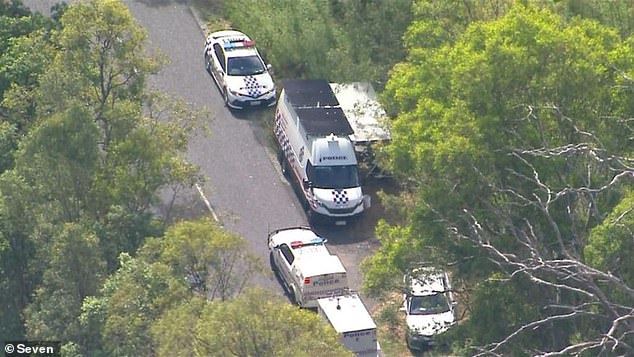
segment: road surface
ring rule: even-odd
[[[206,137],[200,133],[191,138],[187,158],[199,167],[208,180],[196,194],[195,210],[206,211],[204,200],[208,201],[224,227],[246,238],[252,252],[267,262],[266,236],[269,230],[282,227],[307,224],[306,217],[293,190],[281,174],[278,164],[270,147],[269,134],[262,122],[271,119],[272,109],[243,112],[231,112],[225,108],[219,91],[203,64],[203,51],[204,31],[187,4],[183,1],[157,0],[123,0],[135,18],[148,32],[151,47],[159,47],[170,59],[170,64],[150,80],[150,86],[172,95],[179,96],[195,107],[208,107],[214,114],[211,136]],[[330,249],[341,258],[348,271],[351,287],[358,290],[361,282],[359,263],[377,244],[372,232],[374,220],[366,219],[354,227],[342,228],[319,227],[318,233],[329,240]],[[259,277],[254,277],[253,284],[281,293],[282,289],[269,270]],[[34,10],[46,13],[55,2],[48,0],[28,0],[24,2]]]

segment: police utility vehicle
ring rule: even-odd
[[[313,221],[319,217],[331,218],[337,225],[345,225],[348,220],[361,214],[370,205],[370,199],[362,193],[355,150],[350,137],[354,132],[329,83],[324,80],[286,80],[279,98],[275,116],[274,133],[280,148],[280,161],[283,171],[297,187],[309,217]]]
[[[268,237],[268,243],[271,265],[277,276],[281,279],[284,286],[294,302],[303,308],[317,308],[317,298],[341,295],[348,289],[348,283],[346,270],[338,257],[330,254],[325,245],[326,240],[318,236],[309,227],[289,227],[271,232]]]
[[[212,76],[223,96],[225,104],[229,107],[236,109],[257,106],[274,106],[276,99],[276,90],[270,74],[270,65],[266,65],[256,48],[254,41],[241,32],[233,30],[225,30],[212,33],[207,37],[205,42],[204,57],[207,70]]]

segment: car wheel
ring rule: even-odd
[[[278,271],[277,267],[274,261],[273,252],[270,252],[269,255],[269,260],[271,268],[276,275],[277,275]]]
[[[314,227],[318,226],[320,222],[319,221],[318,216],[311,208],[309,203],[305,209],[307,220],[310,226]]]
[[[282,174],[288,179],[290,174],[289,169],[288,163],[283,153],[281,153],[280,156],[280,162]]]
[[[229,100],[227,88],[225,86],[223,89],[223,97],[225,105],[229,108],[230,108],[229,104]]]
[[[300,304],[297,298],[297,296],[296,289],[294,285],[291,285],[291,286],[289,290],[291,291],[289,292],[291,296],[290,297],[291,301],[296,305],[299,306]]]

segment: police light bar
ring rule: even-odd
[[[251,40],[248,40],[244,38],[233,38],[235,39],[230,39],[225,41],[223,44],[223,48],[226,49],[245,48],[249,47],[253,47],[255,46],[255,42]]]
[[[315,245],[323,244],[327,241],[321,237],[317,237],[309,241],[303,242],[305,241],[292,241],[290,244],[291,248],[295,249],[296,248],[300,248],[304,246],[308,246]]]

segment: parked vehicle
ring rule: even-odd
[[[330,323],[338,334],[343,345],[348,349],[360,357],[376,357],[381,355],[380,348],[377,338],[377,334],[376,325],[366,308],[358,294],[354,293],[349,294],[318,299],[318,312],[320,316]]]
[[[243,33],[235,30],[225,30],[212,33],[207,37],[205,42],[204,57],[207,70],[212,76],[223,96],[225,104],[229,107],[236,109],[259,106],[273,106],[276,101],[276,88],[269,72],[272,66],[265,64],[256,47],[255,42]]]
[[[434,336],[443,333],[456,323],[455,303],[448,275],[448,273],[430,268],[418,268],[403,278],[407,288],[402,309],[406,315],[407,330],[406,339],[409,349],[420,350],[428,348],[434,344]]]
[[[363,194],[359,177],[357,161],[353,143],[349,137],[353,131],[328,82],[324,80],[286,80],[283,85],[275,115],[274,133],[280,148],[280,161],[282,170],[297,188],[311,221],[321,216],[328,218],[338,225],[345,225],[348,220],[358,216],[369,207],[370,199]]]
[[[318,236],[308,227],[289,227],[271,232],[268,237],[268,243],[271,267],[282,282],[293,302],[303,308],[317,308],[317,299],[324,297],[342,295],[348,288],[347,272],[339,258],[335,255],[331,255],[325,245],[326,240]]]

